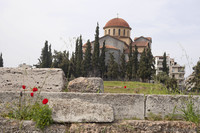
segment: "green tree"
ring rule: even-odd
[[[152,77],[155,73],[155,61],[152,53],[151,50],[150,46],[148,46],[146,54],[147,61],[146,59],[147,67],[147,78],[149,81],[153,78]]]
[[[3,67],[3,61],[2,52],[0,55],[0,67]]]
[[[166,52],[164,52],[162,65],[163,69],[162,67],[163,72],[165,72],[168,76],[169,72],[169,67],[167,65],[167,61]]]
[[[118,73],[119,73],[118,69],[118,65],[115,61],[115,59],[112,52],[111,54],[110,52],[110,59],[108,63],[108,73],[107,71],[108,78],[113,79],[117,79],[118,77]]]
[[[97,22],[96,32],[95,36],[94,49],[92,56],[92,60],[93,70],[94,76],[98,76],[99,70],[98,71],[99,65],[99,25]]]
[[[194,80],[193,78],[192,82],[195,83],[195,90],[196,88],[199,92],[200,90],[200,61],[198,61],[196,66],[194,68],[193,66],[194,74]]]
[[[46,41],[45,44],[44,48],[42,50],[41,55],[39,60],[38,58],[39,62],[38,64],[37,67],[42,68],[50,68],[52,64],[52,56],[51,49],[51,45],[48,45],[48,41]]]
[[[86,45],[85,56],[83,63],[83,76],[88,76],[89,72],[91,72],[92,68],[91,59],[92,56],[91,51],[91,44],[89,40],[88,40]]]
[[[148,71],[147,67],[148,69],[147,64],[147,60],[146,51],[145,48],[141,55],[139,63],[138,75],[142,80],[143,82],[146,78],[147,80],[148,75]]]
[[[130,81],[132,78],[132,67],[133,63],[132,58],[132,45],[130,45],[129,48],[129,56],[128,54],[129,60],[127,64],[127,76]]]
[[[138,66],[139,68],[138,64],[139,66],[138,57],[138,48],[135,44],[135,49],[133,53],[133,58],[132,56],[133,60],[132,58],[133,63],[132,68],[132,76],[135,80],[137,78]]]
[[[82,68],[81,70],[82,66],[83,57],[82,44],[82,36],[80,36],[79,40],[78,43],[79,41],[78,49],[77,58],[76,67],[76,71],[77,77],[82,76],[82,71],[81,73]]]
[[[126,74],[126,64],[125,55],[123,52],[120,58],[120,76],[123,80],[125,78]]]
[[[100,62],[99,68],[101,76],[103,79],[104,77],[104,75],[106,71],[105,57],[106,48],[105,45],[105,40],[103,43],[102,51],[101,49]]]
[[[56,68],[60,68],[64,71],[66,78],[68,74],[69,64],[69,52],[63,51],[64,52],[59,51],[59,52],[55,50],[54,49],[53,62],[53,67]]]
[[[70,59],[68,73],[68,77],[67,75],[68,79],[69,81],[71,77],[72,78],[76,77],[75,68],[76,63],[75,62],[75,54],[73,51],[72,56]]]

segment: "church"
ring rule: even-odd
[[[118,63],[120,63],[120,57],[124,52],[126,61],[128,61],[128,58],[129,48],[132,44],[132,48],[134,52],[135,46],[138,46],[139,58],[143,50],[149,46],[151,49],[152,39],[151,37],[145,37],[141,36],[139,37],[135,37],[133,40],[131,37],[131,32],[132,28],[129,25],[124,19],[120,18],[116,17],[118,18],[114,18],[108,21],[103,28],[104,30],[104,36],[100,37],[99,40],[100,49],[102,49],[103,45],[104,40],[105,41],[106,53],[106,59],[105,57],[106,64],[107,64],[110,57],[109,53],[113,53],[115,60]],[[83,46],[83,50],[84,52],[86,48],[86,44],[84,44]],[[91,42],[92,48],[93,49],[94,47],[94,41]]]

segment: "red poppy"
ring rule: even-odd
[[[33,92],[39,91],[38,90],[35,86],[33,89]]]
[[[35,96],[34,95],[33,91],[31,94],[30,92],[31,97]]]
[[[27,87],[24,85],[22,85],[22,88],[25,89]]]
[[[48,103],[48,99],[46,97],[42,102],[43,104],[47,104]]]
[[[126,86],[123,87],[126,88]]]

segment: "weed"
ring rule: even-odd
[[[162,118],[161,114],[155,114],[151,112],[148,114],[147,120],[155,121],[159,121],[163,119]]]
[[[192,123],[199,124],[200,122],[200,115],[199,110],[194,108],[194,104],[191,98],[188,99],[190,100],[186,102],[186,107],[183,106],[183,107],[179,110],[183,112],[183,118],[187,121],[194,122]]]

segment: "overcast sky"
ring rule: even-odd
[[[95,29],[98,21],[100,28],[100,36],[103,36],[103,27],[105,26],[106,22],[113,18],[117,17],[117,12],[120,17],[127,21],[132,28],[131,37],[145,36],[152,37],[152,51],[154,56],[161,55],[165,52],[177,61],[181,65],[186,65],[186,76],[192,72],[192,68],[197,62],[200,56],[200,0],[0,0],[0,54],[2,51],[4,62],[4,67],[16,67],[20,64],[24,63],[32,65],[38,63],[38,59],[41,54],[41,50],[44,46],[45,39],[52,45],[52,52],[54,49],[61,51],[66,50],[70,52],[74,50],[74,46],[75,38],[81,34],[85,43],[87,39],[94,40]]]

